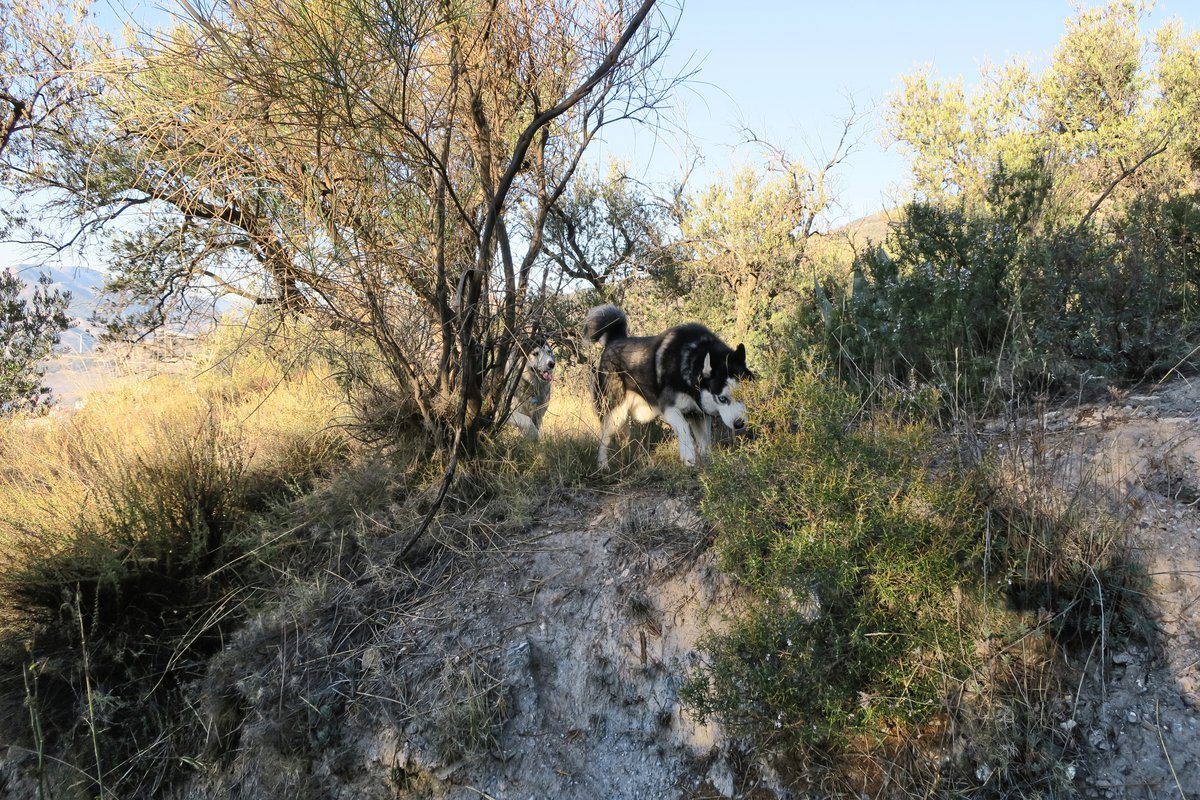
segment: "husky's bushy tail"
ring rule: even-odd
[[[584,334],[589,341],[607,346],[611,341],[628,337],[628,324],[626,314],[614,304],[593,307],[587,314],[584,325]]]

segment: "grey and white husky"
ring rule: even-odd
[[[508,421],[536,440],[540,435],[541,425],[550,401],[553,372],[556,364],[553,351],[548,344],[543,343],[535,346],[526,353],[524,367],[520,373],[518,386],[513,397],[513,408]]]
[[[626,313],[613,305],[593,307],[586,317],[584,331],[587,340],[604,345],[593,387],[596,410],[601,420],[598,465],[607,466],[610,439],[627,424],[630,417],[645,423],[661,416],[677,434],[681,461],[689,466],[707,455],[712,435],[711,421],[715,417],[735,432],[746,427],[746,406],[732,396],[739,382],[754,377],[746,365],[746,349],[741,343],[733,350],[705,326],[693,323],[678,326],[652,337],[629,337]]]

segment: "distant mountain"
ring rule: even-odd
[[[42,273],[48,274],[52,282],[50,287],[71,292],[71,298],[67,313],[71,320],[70,328],[62,334],[58,351],[65,353],[89,353],[95,349],[100,337],[105,331],[104,326],[91,321],[105,298],[103,288],[108,279],[107,273],[84,267],[52,267],[34,264],[21,264],[8,269],[26,282],[28,288],[21,294],[26,300],[34,293],[36,281]],[[166,329],[175,334],[193,334],[207,330],[206,319],[211,320],[211,314],[198,313],[185,324],[171,323]],[[216,300],[216,314],[223,314],[246,303],[237,298],[230,296]],[[198,312],[213,306],[198,302],[193,308]]]
[[[104,328],[91,321],[102,295],[102,289],[108,278],[103,272],[85,267],[53,267],[31,264],[21,264],[8,269],[24,281],[28,286],[22,294],[23,299],[28,299],[34,292],[36,282],[41,274],[47,273],[52,281],[51,288],[71,292],[71,298],[67,313],[71,321],[70,328],[62,333],[59,350],[66,352],[86,353],[94,349]]]

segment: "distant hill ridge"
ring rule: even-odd
[[[58,267],[34,264],[20,264],[7,269],[26,282],[27,287],[22,293],[22,299],[28,299],[32,296],[36,282],[43,273],[50,277],[51,288],[69,292],[71,297],[67,312],[71,322],[70,328],[62,333],[59,350],[83,353],[92,351],[96,346],[104,326],[94,323],[92,319],[103,296],[103,288],[108,279],[106,274],[98,270],[80,266],[64,266]]]
[[[63,332],[58,350],[65,353],[87,353],[95,350],[106,327],[92,320],[107,297],[103,289],[110,276],[103,271],[81,266],[52,266],[24,263],[7,268],[28,284],[21,297],[28,299],[35,290],[35,284],[42,273],[49,275],[52,288],[71,292],[71,297],[67,312],[71,320],[69,329]],[[195,298],[191,306],[198,314],[184,322],[173,321],[164,329],[174,334],[195,334],[211,329],[213,309],[219,315],[244,306],[245,302],[232,296],[226,296],[215,300]],[[126,311],[136,311],[136,305]],[[106,314],[112,313],[110,308],[105,310]]]
[[[890,230],[891,221],[899,216],[899,209],[885,209],[849,222],[839,228],[834,232],[845,232],[858,247],[869,243],[882,244]]]

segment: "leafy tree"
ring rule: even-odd
[[[30,168],[47,155],[34,148],[42,139],[37,132],[71,124],[70,119],[92,99],[94,83],[83,78],[86,64],[98,52],[92,45],[103,40],[89,23],[89,2],[69,3],[57,0],[34,3],[0,0],[0,192],[19,183]],[[31,213],[18,201],[0,194],[0,235],[7,235],[16,225],[35,238],[43,237],[45,232],[39,223],[40,215]]]
[[[1195,185],[1200,135],[1200,39],[1171,23],[1148,39],[1140,27],[1149,4],[1132,0],[1117,0],[1099,8],[1082,9],[1069,23],[1047,69],[1038,76],[1021,60],[983,70],[979,89],[968,94],[961,81],[941,82],[925,71],[906,77],[900,91],[891,98],[890,133],[912,159],[912,176],[917,198],[937,203],[956,197],[970,207],[984,205],[997,172],[1022,173],[1036,167],[1050,176],[1054,189],[1041,210],[1041,220],[1049,225],[1081,227],[1105,208],[1118,211],[1146,192],[1177,193]]]
[[[650,114],[673,83],[656,69],[672,27],[650,0],[631,6],[623,2],[441,0],[418,4],[357,0],[218,0],[204,6],[186,3],[168,31],[92,61],[80,73],[92,92],[75,114],[27,133],[39,137],[39,159],[15,152],[6,173],[9,186],[28,202],[103,234],[131,208],[151,212],[111,235],[118,284],[131,300],[166,314],[183,293],[197,289],[237,293],[284,316],[308,315],[374,344],[375,367],[357,374],[390,375],[388,386],[439,444],[472,447],[479,433],[503,419],[515,343],[535,322],[533,268],[542,252],[546,221],[600,128],[615,121]]]
[[[1044,229],[1030,224],[1050,187],[1035,173],[1023,175],[1000,174],[990,189],[986,207],[971,209],[964,203],[912,203],[905,207],[884,245],[870,248],[855,259],[852,282],[827,281],[815,287],[815,314],[800,314],[801,343],[823,342],[827,355],[846,378],[868,386],[881,378],[936,386],[947,400],[982,402],[1032,389],[1077,390],[1096,377],[1135,380],[1162,377],[1195,356],[1194,342],[1200,326],[1196,311],[1200,287],[1200,198],[1193,192],[1165,199],[1153,194],[1135,198],[1126,209],[1076,227]]]
[[[1117,0],[1099,8],[1083,8],[1071,20],[1046,69],[1038,75],[1021,61],[985,70],[979,89],[968,93],[961,82],[940,82],[924,72],[907,78],[890,106],[891,133],[911,157],[916,201],[905,209],[887,242],[856,259],[853,285],[816,286],[816,305],[831,353],[848,375],[929,380],[953,393],[1074,386],[1095,375],[1135,379],[1166,374],[1194,355],[1196,291],[1197,192],[1200,177],[1200,36],[1170,22],[1149,37],[1141,28],[1149,3]]]
[[[812,240],[825,231],[834,202],[830,182],[833,171],[855,146],[850,137],[858,118],[852,115],[845,120],[842,135],[832,155],[820,166],[812,167],[750,134],[750,142],[764,148],[768,154],[764,168],[744,168],[725,182],[717,182],[687,200],[680,209],[682,244],[687,253],[683,279],[697,296],[707,297],[706,314],[723,314],[739,340],[759,341],[768,335],[774,314],[793,305],[778,302],[782,296],[792,296],[803,283]]]
[[[677,258],[671,202],[657,199],[613,163],[604,177],[596,173],[582,172],[570,185],[550,211],[545,227],[545,256],[563,277],[584,282],[603,296],[609,296],[619,284],[631,277],[662,274]]]
[[[21,297],[26,288],[26,283],[7,269],[0,272],[0,413],[37,409],[49,400],[49,389],[41,385],[45,369],[40,365],[59,341],[59,335],[69,324],[65,311],[70,299],[70,293],[50,289],[51,280],[47,274],[41,275],[31,295],[26,300]]]

